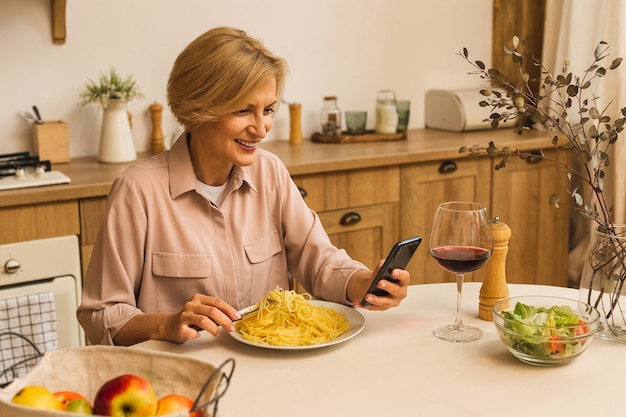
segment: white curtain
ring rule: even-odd
[[[623,63],[616,71],[609,71],[606,77],[594,81],[595,92],[600,98],[601,107],[607,106],[612,99],[611,116],[614,118],[622,107],[626,107],[626,24],[626,0],[547,0],[543,55],[543,63],[553,74],[560,73],[563,64],[567,59],[571,63],[570,68],[573,73],[582,75],[593,59],[594,50],[600,41],[605,41],[612,47],[610,60],[619,57],[625,58]],[[612,148],[611,165],[608,170],[604,185],[607,202],[613,205],[613,219],[615,223],[626,223],[626,169],[622,166],[626,160],[626,131]],[[577,285],[590,237],[593,223],[583,220],[579,214],[573,213],[572,218],[570,245],[569,280],[571,285]],[[607,66],[610,61],[605,59],[602,65]]]

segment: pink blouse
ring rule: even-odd
[[[186,138],[182,136],[169,151],[133,165],[116,179],[110,191],[104,217],[84,281],[81,304],[76,315],[92,344],[110,344],[117,333],[133,316],[143,313],[178,312],[194,293],[203,293],[219,297],[238,309],[254,304],[277,286],[288,289],[291,275],[311,294],[322,299],[348,304],[346,289],[350,276],[359,269],[368,269],[361,263],[351,259],[345,251],[332,245],[316,213],[309,209],[283,163],[273,154],[258,148],[256,161],[250,167],[235,167],[229,179],[223,203],[219,208],[202,196],[192,165]]]

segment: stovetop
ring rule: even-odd
[[[58,171],[51,170],[51,165],[49,160],[40,160],[38,156],[32,156],[27,152],[17,152],[19,153],[0,154],[0,191],[5,190],[59,184],[70,183],[70,178]]]

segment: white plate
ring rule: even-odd
[[[344,342],[354,337],[363,330],[365,323],[365,319],[362,314],[353,308],[341,304],[319,300],[310,300],[311,304],[331,308],[340,313],[345,315],[349,323],[350,327],[342,335],[331,341],[317,344],[301,346],[278,346],[255,342],[244,339],[238,331],[228,332],[230,336],[242,343],[262,348],[282,350],[304,350],[320,348],[337,344]]]

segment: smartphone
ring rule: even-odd
[[[395,282],[396,280],[390,276],[393,269],[405,269],[413,255],[422,241],[422,237],[418,236],[398,242],[394,245],[385,260],[383,265],[375,277],[366,293],[366,295],[370,293],[380,296],[389,295],[387,291],[377,288],[378,282],[383,279]],[[364,297],[360,305],[367,306],[371,304],[366,301],[364,295]]]

